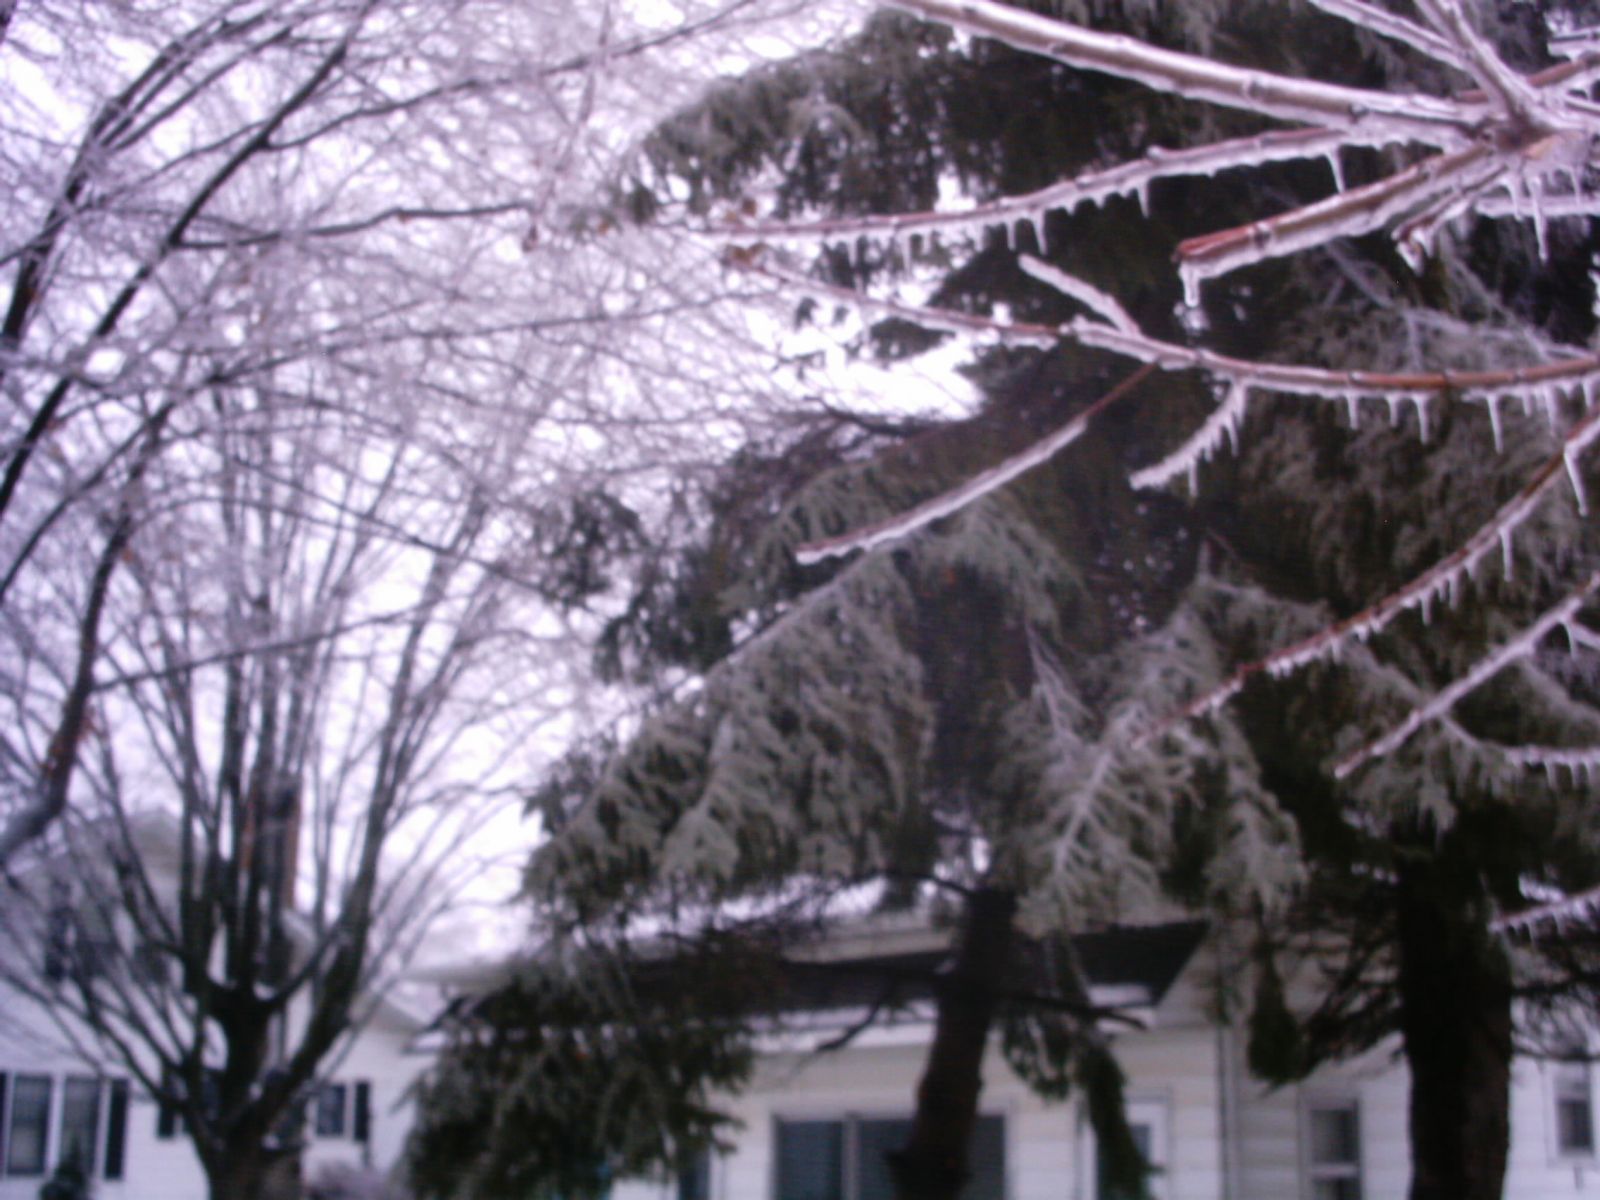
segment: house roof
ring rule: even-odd
[[[1204,921],[1185,921],[1146,926],[1123,926],[1072,936],[1072,944],[1094,998],[1107,1003],[1146,1006],[1159,1004],[1192,957],[1207,931]],[[923,949],[813,958],[789,963],[784,1011],[792,1012],[857,1008],[883,1003],[904,1005],[932,998],[937,971],[950,955],[947,945]]]

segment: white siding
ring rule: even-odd
[[[354,1041],[344,1059],[330,1072],[335,1080],[352,1083],[361,1078],[371,1082],[371,1153],[347,1135],[339,1139],[311,1139],[305,1160],[305,1175],[310,1180],[321,1163],[340,1161],[389,1168],[398,1160],[411,1119],[403,1094],[423,1062],[404,1053],[410,1028],[382,1011]],[[0,1072],[48,1075],[54,1080],[45,1176],[13,1177],[0,1168],[0,1200],[36,1200],[39,1188],[58,1159],[63,1078],[94,1073],[57,1031],[49,1016],[27,1008],[15,995],[0,993]],[[130,1080],[130,1099],[126,1130],[124,1177],[121,1181],[94,1179],[96,1200],[201,1200],[206,1194],[205,1178],[188,1139],[181,1134],[165,1139],[157,1137],[157,1105]],[[109,1063],[104,1069],[108,1076],[123,1077],[127,1074]],[[100,1138],[104,1145],[105,1117],[102,1111]]]

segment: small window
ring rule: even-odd
[[[707,1150],[702,1150],[695,1155],[691,1161],[679,1170],[676,1181],[676,1200],[711,1200],[711,1153]]]
[[[777,1200],[887,1200],[894,1195],[887,1155],[904,1144],[912,1126],[908,1118],[847,1118],[828,1120],[778,1121],[776,1131]],[[968,1154],[969,1181],[961,1194],[961,1200],[1004,1200],[1004,1120],[997,1116],[978,1116]]]
[[[1126,1116],[1134,1141],[1150,1170],[1148,1178],[1148,1193],[1157,1200],[1167,1196],[1164,1176],[1167,1164],[1168,1110],[1166,1102],[1153,1099],[1127,1101]],[[1104,1169],[1095,1140],[1090,1129],[1087,1154],[1091,1183],[1089,1194],[1096,1200],[1120,1200],[1124,1193],[1114,1188]]]
[[[1589,1063],[1582,1061],[1556,1062],[1553,1072],[1556,1140],[1558,1152],[1563,1156],[1592,1157],[1596,1150],[1593,1113],[1591,1073]]]
[[[347,1127],[346,1119],[348,1092],[346,1085],[329,1083],[322,1086],[316,1097],[314,1130],[317,1137],[336,1138],[345,1136]]]
[[[1360,1131],[1359,1109],[1355,1103],[1315,1103],[1307,1109],[1306,1128],[1308,1197],[1312,1200],[1361,1200]]]
[[[86,1178],[94,1176],[96,1164],[96,1151],[99,1139],[101,1081],[86,1077],[70,1077],[65,1080],[62,1103],[60,1134],[57,1155],[59,1162],[76,1165]]]
[[[12,1176],[38,1176],[44,1173],[52,1086],[52,1081],[48,1076],[16,1075],[13,1080],[7,1143],[6,1173]]]

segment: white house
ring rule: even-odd
[[[50,988],[34,999],[20,994],[3,977],[18,970],[50,973],[50,948],[9,935],[0,940],[6,971],[0,973],[0,1200],[33,1200],[58,1163],[73,1158],[86,1168],[98,1200],[205,1200],[207,1189],[201,1166],[175,1112],[161,1108],[111,1055],[100,1051],[86,1032],[44,1003]],[[425,1061],[410,1048],[425,1019],[390,997],[378,997],[369,1007],[371,1014],[348,1044],[326,1067],[308,1108],[304,1177],[311,1182],[333,1163],[386,1172],[398,1161],[410,1123],[407,1089]],[[162,863],[175,853],[170,824],[155,819],[136,830],[145,865],[159,878]],[[59,870],[59,863],[27,865],[23,871]],[[96,951],[93,942],[74,947],[80,958]],[[63,894],[70,894],[71,879],[61,879]],[[127,937],[127,930],[113,930],[104,936]],[[136,954],[127,969],[139,968]]]
[[[1272,1091],[1247,1076],[1242,1033],[1210,1019],[1206,981],[1218,969],[1213,946],[1196,925],[1172,925],[1109,932],[1078,943],[1098,1002],[1135,1005],[1147,1028],[1115,1035],[1136,1135],[1160,1171],[1153,1190],[1159,1200],[1404,1200],[1409,1179],[1406,1071],[1389,1048],[1317,1074],[1301,1085]],[[926,1013],[863,1033],[842,1050],[818,1054],[813,1048],[861,1015],[845,1008],[817,1014],[815,1030],[770,1043],[751,1088],[730,1103],[743,1125],[735,1149],[692,1175],[666,1184],[628,1181],[615,1188],[612,1200],[882,1200],[890,1195],[880,1153],[904,1131],[931,1032]],[[1093,1139],[1079,1103],[1047,1104],[1011,1072],[992,1048],[985,1069],[970,1200],[1110,1200],[1097,1179]],[[1515,1068],[1512,1107],[1513,1142],[1505,1193],[1507,1200],[1556,1200],[1600,1196],[1593,1075],[1586,1065],[1519,1060]],[[922,926],[882,931],[844,952],[887,957],[936,951],[944,940]]]

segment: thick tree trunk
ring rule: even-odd
[[[1398,897],[1399,979],[1404,1052],[1411,1074],[1409,1121],[1413,1167],[1409,1200],[1501,1200],[1509,1146],[1509,1094],[1512,1052],[1512,991],[1509,960],[1486,927],[1487,910],[1483,889],[1470,863],[1455,863],[1445,852],[1404,862],[1400,870]]]
[[[300,1155],[288,1151],[272,1153],[262,1151],[250,1152],[241,1150],[224,1153],[221,1161],[208,1171],[208,1200],[298,1200],[302,1194],[300,1163]]]
[[[968,1149],[975,1128],[985,1049],[996,1009],[999,990],[1011,952],[1016,899],[1010,891],[983,888],[970,895],[965,923],[953,968],[939,979],[935,1033],[917,1095],[917,1105],[907,1146],[890,1157],[899,1200],[956,1200],[968,1178]]]

